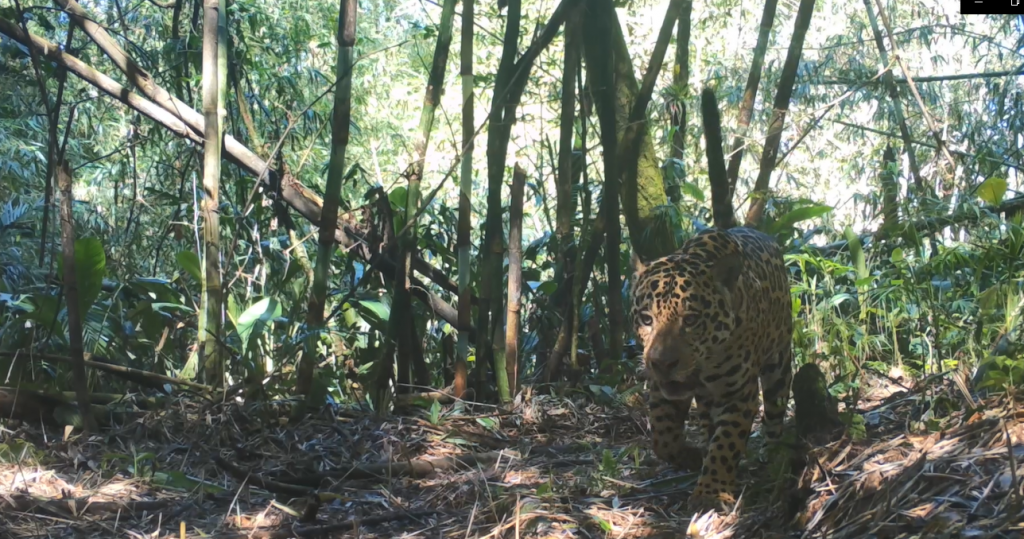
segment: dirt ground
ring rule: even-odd
[[[684,507],[697,476],[670,468],[655,459],[647,441],[647,421],[639,397],[626,402],[579,391],[560,397],[526,394],[509,413],[487,405],[459,402],[433,409],[416,406],[384,420],[352,408],[330,408],[290,426],[287,401],[257,408],[180,398],[162,410],[137,414],[135,419],[88,437],[37,424],[0,422],[0,537],[262,538],[283,537],[442,538],[632,538],[636,537],[809,538],[1024,537],[1020,460],[1024,453],[1024,410],[1003,396],[981,402],[942,378],[920,387],[902,388],[884,381],[867,391],[858,411],[864,422],[832,442],[804,448],[783,459],[759,458],[760,437],[752,437],[750,455],[739,476],[745,488],[733,513],[692,515]]]

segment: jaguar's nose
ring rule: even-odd
[[[670,356],[666,357],[662,356],[663,357],[649,357],[649,366],[655,371],[659,373],[670,374],[679,365],[679,361],[676,357]]]

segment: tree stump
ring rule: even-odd
[[[801,366],[794,377],[792,387],[795,406],[795,420],[798,437],[809,438],[830,434],[843,425],[838,412],[837,402],[828,391],[827,379],[817,364],[809,363]]]

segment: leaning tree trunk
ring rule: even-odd
[[[495,85],[490,109],[486,151],[488,186],[486,201],[486,210],[480,267],[480,303],[478,313],[477,367],[484,370],[490,365],[496,373],[505,366],[491,365],[494,361],[492,346],[492,302],[501,302],[498,292],[500,288],[503,246],[502,227],[502,189],[507,150],[518,99],[512,102],[509,92],[515,73],[521,15],[521,0],[508,0],[507,15],[501,60],[495,78]],[[504,399],[507,395],[508,388],[498,387],[499,397]]]
[[[793,36],[781,74],[778,91],[774,99],[772,116],[769,125],[765,144],[760,161],[759,173],[751,197],[751,202],[746,217],[746,226],[755,228],[761,225],[769,191],[771,174],[774,170],[783,130],[796,78],[804,40],[808,29],[815,5],[815,0],[801,0],[797,14]]]
[[[87,20],[85,27],[93,40],[114,62],[122,72],[146,97],[130,90],[49,41],[23,31],[15,24],[0,16],[0,32],[51,61],[64,67],[114,100],[131,108],[178,136],[202,146],[205,123],[202,115],[184,103],[172,97],[124,52],[102,28]],[[229,160],[264,184],[269,194],[282,200],[311,223],[319,223],[323,202],[317,194],[304,186],[293,177],[275,169],[229,134],[224,134],[224,149]],[[422,287],[417,287],[413,295],[439,317],[454,326],[459,326],[457,311],[436,294]],[[354,235],[342,222],[335,230],[335,239],[364,263],[371,263],[369,252],[359,247],[361,239]],[[554,35],[550,23],[534,47],[528,50],[521,62],[527,59],[531,63]],[[428,277],[446,289],[457,293],[457,287],[447,281],[442,274],[428,270]],[[395,262],[385,254],[378,263],[380,269],[390,280],[394,272]],[[460,326],[469,332],[471,341],[476,328],[469,326]],[[416,258],[417,267],[430,268],[423,260]],[[563,6],[568,3],[573,0],[563,0]],[[558,19],[556,10],[553,21]]]
[[[904,113],[902,104],[893,78],[890,60],[877,19],[872,6],[872,0],[863,0],[872,30],[873,37],[879,54],[880,63],[885,70],[882,76],[882,80],[892,104],[893,111],[907,157],[912,178],[918,196],[924,195],[928,189],[923,179],[914,149],[912,137]]]
[[[945,159],[950,168],[946,169],[941,166],[939,170],[945,177],[945,181],[943,188],[945,198],[951,197],[953,188],[953,175],[956,169],[956,164],[946,144],[939,126],[932,117],[917,88],[916,84],[910,74],[897,46],[892,26],[886,13],[885,6],[876,0],[876,5],[879,9],[878,15],[888,35],[888,39],[893,53],[893,60],[900,68],[904,75],[904,79],[919,109],[923,120],[939,152]]]
[[[677,249],[675,234],[670,222],[661,212],[668,203],[661,169],[650,137],[644,136],[632,144],[627,128],[633,131],[636,138],[641,130],[646,134],[647,124],[645,120],[640,126],[629,122],[641,92],[635,77],[628,49],[618,19],[611,1],[601,0],[589,3],[584,12],[584,28],[603,27],[609,33],[596,40],[586,40],[584,49],[585,59],[588,64],[611,55],[613,59],[612,71],[614,78],[609,74],[607,81],[614,80],[615,97],[607,106],[613,106],[618,138],[624,143],[618,148],[621,174],[621,204],[633,247],[643,259],[652,259],[669,254]],[[665,49],[671,36],[671,23],[666,37],[663,30],[660,34],[656,48]],[[670,5],[668,14],[678,13],[680,2],[675,0]],[[608,83],[596,80],[588,84],[599,85]],[[626,152],[638,152],[632,160]],[[640,111],[646,113],[646,104]],[[655,65],[660,70],[660,62]],[[671,22],[677,20],[673,15]]]
[[[477,329],[477,365],[481,370],[494,361],[492,340],[497,328],[494,313],[500,313],[500,290],[503,247],[501,211],[501,191],[507,151],[516,112],[534,63],[541,50],[548,45],[579,0],[562,0],[543,29],[520,58],[516,60],[521,14],[521,0],[509,0],[507,8],[508,16],[501,60],[495,78],[495,87],[490,109],[487,142],[487,163],[488,189],[484,239],[481,251],[481,279]],[[493,364],[497,381],[504,377],[504,365]],[[499,395],[508,389],[499,386]]]
[[[307,308],[307,335],[298,371],[295,393],[308,395],[311,391],[321,333],[324,328],[324,316],[332,256],[335,243],[334,227],[330,225],[337,222],[341,188],[344,176],[346,152],[350,134],[352,71],[356,24],[356,0],[341,0],[337,34],[338,46],[336,61],[336,83],[332,121],[332,139],[324,201],[319,224],[318,253]]]
[[[455,0],[445,0],[431,68],[429,75],[419,125],[419,133],[414,145],[415,156],[405,172],[408,182],[406,212],[406,223],[403,228],[408,233],[399,238],[399,262],[395,278],[394,307],[390,312],[389,323],[414,329],[410,287],[410,279],[412,275],[412,263],[418,236],[415,219],[419,211],[421,184],[428,147],[435,120],[435,113],[440,101],[451,42]],[[401,333],[397,349],[399,392],[407,391],[411,367],[415,372],[416,385],[430,386],[430,379],[418,338],[414,338],[416,331],[412,329]]]
[[[72,174],[67,162],[62,159],[54,166],[61,195],[61,209],[60,213],[62,234],[63,274],[71,359],[72,359],[73,383],[79,410],[84,423],[85,433],[96,432],[96,424],[91,408],[85,364],[82,329],[82,317],[85,313],[81,312],[79,297],[78,282],[75,265],[75,236],[72,209],[73,205],[72,184]]]
[[[593,81],[592,90],[598,113],[605,175],[601,209],[605,217],[605,256],[607,268],[609,307],[608,315],[613,353],[621,352],[622,337],[621,282],[619,259],[621,236],[619,216],[619,197],[620,179],[615,111],[616,81],[617,74],[614,68],[618,52],[613,50],[611,55],[602,56],[593,54],[587,56],[588,78]],[[612,21],[606,17],[597,17],[592,25],[584,25],[584,42],[587,49],[592,50],[605,40],[611,31]],[[610,0],[598,0],[601,5],[607,3],[610,8]]]
[[[689,93],[688,88],[690,72],[689,63],[689,50],[691,31],[692,0],[683,0],[677,23],[677,36],[673,77],[674,97],[667,103],[670,114],[670,125],[673,133],[672,138],[671,157],[679,163],[676,167],[672,167],[676,174],[671,185],[666,187],[666,194],[670,202],[674,204],[681,200],[681,193],[680,184],[686,181],[685,158],[685,140],[687,124],[687,112],[685,100]]]
[[[224,383],[225,365],[224,356],[219,349],[219,343],[222,339],[222,322],[221,313],[223,301],[221,275],[219,211],[219,199],[221,168],[221,133],[218,106],[221,90],[219,83],[218,21],[221,9],[219,0],[203,0],[203,112],[205,123],[204,139],[203,198],[201,205],[201,212],[203,216],[203,256],[204,268],[198,338],[198,349],[205,380],[210,386],[219,387]]]
[[[669,4],[648,66],[634,101],[630,106],[619,151],[615,129],[614,96],[608,91],[618,87],[618,78],[622,76],[615,67],[621,63],[618,53],[594,66],[597,85],[607,87],[601,89],[597,100],[602,131],[601,135],[606,176],[605,199],[607,222],[605,257],[607,265],[608,293],[609,356],[614,362],[621,358],[624,332],[624,310],[622,306],[621,265],[620,261],[621,235],[619,220],[619,190],[622,185],[622,201],[632,244],[647,244],[647,230],[636,230],[629,224],[632,213],[634,224],[638,222],[636,211],[639,181],[639,170],[643,145],[648,140],[646,113],[683,0],[672,0]],[[618,22],[606,16],[597,27],[604,31],[606,36],[615,31],[607,26]],[[602,38],[596,34],[587,40],[592,50]],[[660,194],[664,196],[664,183],[659,169],[657,173],[657,185],[661,187]],[[668,224],[668,219],[657,219],[661,224]],[[599,111],[602,102],[607,111]],[[612,129],[606,137],[605,129]],[[597,59],[592,54],[588,61]],[[610,6],[609,0],[603,5]]]
[[[576,210],[576,199],[573,191],[574,179],[579,177],[578,172],[573,170],[574,155],[575,103],[576,72],[579,67],[579,44],[576,37],[578,29],[578,10],[566,23],[564,33],[564,44],[561,105],[559,131],[559,142],[556,183],[555,256],[555,281],[561,290],[566,283],[566,276],[571,274],[570,256],[573,237],[573,222]],[[558,296],[560,301],[553,306],[556,311],[562,311],[570,295],[559,291]]]
[[[761,77],[765,55],[779,0],[766,0],[763,11],[752,61],[739,111],[738,131],[733,140],[728,165],[727,174],[729,185],[729,201],[732,205],[744,150],[746,145],[745,140],[752,116]]]
[[[469,332],[462,329],[471,326],[472,309],[470,281],[471,269],[471,244],[472,214],[470,201],[473,181],[474,115],[473,72],[474,0],[464,0],[462,18],[460,72],[462,80],[462,149],[460,167],[459,217],[457,235],[458,257],[458,322],[459,328],[457,354],[455,365],[453,394],[457,398],[462,398],[465,392],[468,380]]]
[[[706,156],[708,167],[708,175],[711,188],[713,221],[715,227],[722,229],[728,229],[734,225],[733,202],[722,149],[723,142],[719,109],[713,89],[705,88],[701,95],[701,107],[706,143]]]

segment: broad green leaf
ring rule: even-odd
[[[388,194],[388,198],[393,210],[395,230],[396,234],[404,227],[406,219],[405,214],[408,195],[406,186],[399,186],[394,189]]]
[[[69,425],[79,429],[84,428],[84,420],[77,405],[73,404],[63,404],[56,407],[53,412],[53,416],[60,425]]]
[[[498,422],[494,418],[488,417],[479,417],[475,419],[479,424],[487,429],[492,431],[496,431],[498,427]]]
[[[430,423],[434,425],[438,425],[440,418],[441,406],[438,400],[434,399],[429,411],[430,417]]]
[[[201,264],[198,256],[195,252],[189,251],[182,251],[176,254],[176,259],[180,267],[194,279],[197,284],[202,283],[202,273]]]
[[[20,294],[12,294],[0,293],[0,306],[5,306],[22,311],[31,312],[35,310],[35,306],[31,301],[32,296]]]
[[[992,176],[988,178],[980,184],[976,192],[979,198],[991,205],[997,205],[1002,202],[1008,187],[1006,179]]]
[[[844,230],[844,235],[847,240],[853,262],[855,266],[858,279],[863,279],[868,277],[868,271],[866,267],[866,262],[859,236],[847,225]]]
[[[184,301],[184,297],[172,287],[170,282],[164,279],[152,278],[138,278],[131,281],[129,286],[138,293],[155,301],[170,303],[176,302],[181,303]]]
[[[194,380],[198,373],[198,349],[193,349],[189,356],[189,357],[182,369],[177,373],[177,377],[188,380]]]
[[[360,300],[359,302],[360,306],[366,309],[381,320],[386,321],[389,319],[390,313],[389,307],[378,301],[366,300]]]
[[[1016,327],[1016,317],[1020,316],[1021,312],[1018,308],[1021,301],[1021,295],[1010,292],[1009,291],[1006,297],[1006,302],[1004,312],[1006,319],[1006,328],[1012,328]]]
[[[346,306],[342,311],[343,318],[347,327],[352,328],[356,327],[359,323],[361,319],[356,311],[350,305],[346,304]]]
[[[897,264],[905,259],[904,252],[902,248],[896,248],[893,252],[890,259],[894,264]]]
[[[83,316],[91,307],[100,293],[105,272],[105,255],[102,244],[97,238],[82,238],[75,241],[74,271],[78,287],[80,312]]]
[[[846,293],[841,293],[836,295],[829,299],[829,303],[832,307],[836,307],[845,301],[849,300],[853,301],[853,295]]]
[[[680,190],[688,196],[700,202],[704,202],[705,198],[704,193],[696,185],[686,182],[680,182]]]
[[[236,328],[240,339],[242,343],[242,352],[244,356],[251,339],[259,336],[274,318],[280,317],[282,311],[280,303],[275,298],[263,298],[253,304],[248,308],[239,316]]]
[[[870,276],[863,279],[858,279],[854,284],[859,288],[865,288],[869,286],[874,280],[874,276]]]
[[[226,313],[232,325],[237,327],[240,314],[240,308],[234,294],[228,294]]]
[[[10,438],[6,443],[0,445],[0,463],[9,464],[34,465],[44,457],[44,453],[27,441],[14,438]]]
[[[58,311],[59,299],[53,295],[33,295],[31,300],[35,307],[28,315],[27,318],[34,321],[43,326],[47,326],[53,323]]]
[[[833,207],[826,205],[811,205],[795,209],[782,216],[771,224],[768,228],[768,233],[775,234],[784,231],[799,222],[819,217],[833,210]]]
[[[983,314],[987,314],[992,312],[999,304],[1005,287],[1001,284],[996,284],[977,295],[977,302]]]
[[[614,476],[617,471],[617,461],[610,450],[605,449],[602,454],[601,471],[606,474]]]
[[[545,281],[538,286],[536,290],[540,293],[549,296],[553,294],[558,288],[558,283],[554,281]]]
[[[153,302],[151,305],[152,310],[158,312],[163,312],[178,311],[188,313],[194,312],[194,309],[188,306],[175,303]]]

